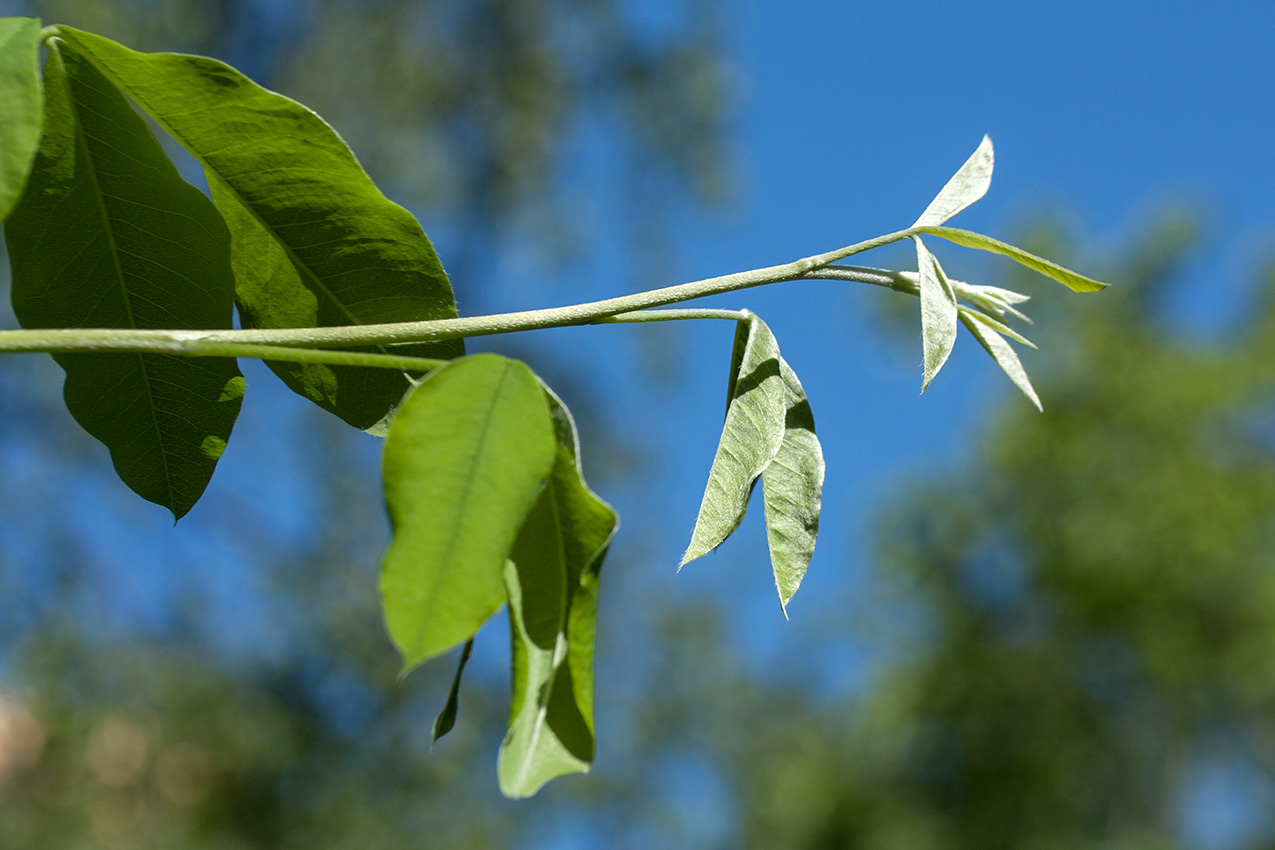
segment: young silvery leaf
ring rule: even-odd
[[[431,373],[405,400],[391,426],[382,460],[385,494],[394,536],[382,564],[380,586],[385,618],[391,638],[403,656],[405,671],[468,640],[505,599],[502,573],[513,543],[555,462],[556,442],[548,408],[536,377],[524,363],[484,353],[455,361]]]
[[[957,329],[957,301],[952,285],[937,260],[920,239],[914,237],[918,263],[918,275],[923,341],[923,358],[924,368],[922,392],[926,389],[948,358],[954,346]]]
[[[790,366],[781,358],[780,369],[785,391],[786,414],[783,440],[776,456],[761,476],[765,509],[767,535],[773,571],[782,607],[786,613],[786,607],[803,579],[813,554],[818,530],[824,469],[822,449],[816,436],[813,416],[803,388]]]
[[[456,315],[451,287],[428,239],[412,215],[380,193],[336,132],[307,107],[260,87],[225,63],[198,56],[138,53],[98,36],[64,27],[59,32],[71,47],[85,55],[203,164],[216,204],[231,228],[237,297],[244,327],[273,328],[353,325],[448,318]],[[394,370],[271,363],[271,367],[294,390],[355,426],[383,434],[390,414],[411,385],[407,376]],[[397,354],[447,359],[464,353],[459,340],[394,347]]]
[[[984,196],[990,185],[994,162],[993,150],[990,138],[986,134],[977,149],[949,181],[912,226],[935,226],[943,223]]]
[[[994,328],[992,320],[976,311],[962,308],[960,312],[960,318],[965,327],[969,330],[1015,384],[1040,411],[1044,409],[1016,353],[1009,344]]]
[[[1086,277],[1014,246],[979,233],[948,227],[926,226],[916,228],[919,232],[935,235],[957,244],[1006,256],[1026,266],[1067,286],[1075,292],[1095,292],[1106,288],[1107,284]]]
[[[40,137],[42,110],[42,99],[38,60],[40,37],[40,21],[29,18],[0,18],[0,117],[0,190],[0,223],[6,218],[21,195]]]
[[[13,273],[12,296],[16,317],[27,328],[67,327],[205,329],[231,326],[233,285],[226,225],[204,195],[181,179],[142,120],[93,65],[55,40],[45,67],[45,131],[25,194],[5,226]],[[201,496],[231,433],[245,386],[233,360],[145,354],[55,354],[67,374],[64,395],[68,410],[87,431],[109,447],[119,477],[142,497],[167,507],[180,519]]]
[[[754,483],[778,452],[784,436],[785,394],[780,372],[779,348],[768,326],[750,313],[747,322],[740,325],[732,365],[729,402],[723,429],[690,543],[681,561],[681,566],[705,554],[722,543],[742,521]],[[742,334],[744,339],[742,347],[737,342]]]
[[[593,717],[593,660],[598,577],[604,555],[619,522],[613,510],[587,488],[580,471],[576,431],[567,407],[546,387],[558,443],[554,469],[515,544],[504,574],[510,613],[512,699],[508,731],[498,757],[498,776],[502,792],[511,797],[532,796],[545,782],[567,773],[588,772],[595,748]]]

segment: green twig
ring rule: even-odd
[[[662,311],[654,316],[641,312],[667,305],[768,284],[809,279],[837,279],[907,290],[906,279],[898,273],[852,266],[830,266],[837,260],[909,237],[911,228],[791,263],[726,275],[594,302],[539,310],[414,322],[307,328],[224,330],[45,329],[0,331],[0,353],[41,352],[52,353],[130,351],[167,353],[188,356],[246,356],[267,359],[411,369],[433,368],[438,362],[387,354],[347,352],[356,360],[328,357],[317,350],[370,345],[396,345],[560,327],[617,322],[662,321],[697,318],[741,318],[735,311],[696,310]],[[287,349],[296,349],[295,356],[281,356]]]

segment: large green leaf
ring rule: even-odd
[[[780,367],[785,393],[786,412],[783,441],[776,456],[761,476],[769,547],[773,571],[782,607],[786,614],[786,606],[797,590],[811,561],[818,531],[822,487],[825,469],[822,449],[816,436],[813,416],[803,388],[789,364],[781,358]]]
[[[1019,263],[1059,282],[1078,292],[1095,292],[1106,288],[1108,284],[1091,279],[1009,244],[985,235],[961,229],[936,226],[920,226],[913,228],[921,233],[928,233],[967,247],[987,251],[1009,257]]]
[[[456,316],[451,287],[430,243],[412,214],[382,196],[338,134],[307,107],[260,87],[228,65],[209,58],[176,54],[142,54],[90,33],[62,27],[62,37],[91,60],[204,165],[217,205],[231,227],[237,297],[244,326],[258,328],[329,326],[436,319]],[[407,375],[388,370],[271,364],[291,388],[355,426],[383,433],[390,415],[410,385]],[[394,348],[396,353],[438,358],[462,355],[462,343],[454,340]]]
[[[512,693],[509,727],[498,758],[498,776],[502,792],[511,797],[529,797],[549,780],[568,773],[587,772],[594,756],[593,695],[593,659],[596,621],[598,577],[604,555],[619,522],[613,510],[586,486],[581,473],[575,427],[567,408],[546,387],[546,393],[555,422],[558,446],[553,472],[518,537],[504,575],[510,610]]]
[[[431,374],[405,401],[391,425],[382,460],[385,492],[394,538],[382,564],[380,588],[387,627],[407,670],[468,640],[505,599],[502,571],[515,540],[555,463],[554,430],[539,382],[525,364],[489,353],[457,360]]]
[[[681,561],[681,566],[705,554],[722,543],[742,521],[754,483],[778,453],[784,434],[785,394],[780,372],[779,348],[768,327],[755,315],[749,314],[746,340],[741,353],[732,357],[731,394],[723,429],[690,543]]]
[[[38,143],[41,129],[41,89],[38,62],[40,38],[40,21],[32,18],[0,18],[0,117],[0,191],[0,222],[6,218],[22,193]]]
[[[919,238],[914,237],[918,262],[918,275],[923,341],[923,392],[937,374],[948,358],[953,348],[957,333],[957,299],[952,285],[936,258]]]
[[[176,329],[229,328],[232,320],[232,285],[227,227],[204,195],[181,179],[142,120],[108,81],[88,62],[55,43],[45,67],[46,108],[43,137],[27,190],[5,227],[13,272],[12,291],[15,314],[25,327],[171,328]],[[88,432],[108,446],[120,477],[142,497],[165,506],[180,519],[202,494],[230,434],[243,394],[243,381],[233,360],[155,355],[93,353],[55,356],[67,373],[64,395],[69,411]]]
[[[994,162],[993,148],[990,138],[985,135],[977,149],[953,176],[921,215],[913,226],[931,226],[940,225],[984,196],[990,185]]]

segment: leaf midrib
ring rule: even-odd
[[[235,199],[269,235],[272,240],[283,249],[295,268],[305,274],[331,303],[335,304],[351,325],[365,324],[352,314],[343,302],[337,298],[317,274],[305,263],[298,258],[289,245],[280,238],[276,230],[270,226],[230,183],[200,155],[183,142],[183,137],[143,102],[132,99],[142,110],[175,139],[183,143],[183,147],[206,169],[210,170]],[[118,88],[124,91],[132,91],[127,85],[89,51],[76,51],[89,61]],[[386,347],[377,345],[376,350],[387,352]]]
[[[129,327],[137,328],[122,267],[120,263],[119,252],[109,214],[105,202],[105,194],[100,183],[92,154],[87,141],[87,134],[82,125],[70,75],[60,50],[54,49],[63,71],[67,94],[74,124],[76,144],[85,158],[86,168],[101,217],[113,265],[121,293]],[[142,383],[146,393],[147,409],[151,416],[164,472],[164,480],[168,495],[168,507],[176,512],[176,497],[167,452],[165,448],[153,394],[150,384],[150,378],[145,356],[139,353],[136,357],[142,374]]]

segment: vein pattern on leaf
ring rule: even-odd
[[[731,396],[722,433],[689,546],[681,561],[681,566],[705,554],[722,543],[742,521],[754,483],[778,453],[784,435],[785,401],[778,346],[768,326],[753,314],[748,314],[746,339],[741,353],[737,343],[738,360],[732,355]]]
[[[555,445],[552,422],[537,380],[524,363],[485,353],[459,360],[435,371],[407,398],[391,426],[383,457],[385,490],[394,536],[382,565],[380,584],[387,627],[407,670],[468,640],[505,599],[502,571],[520,527],[535,503],[554,463]]]
[[[233,290],[227,228],[205,196],[182,180],[145,125],[114,87],[88,62],[56,42],[45,67],[45,130],[27,191],[6,226],[12,266],[14,311],[24,326],[34,328],[67,327],[203,329],[231,327]],[[64,400],[77,422],[109,448],[120,479],[145,498],[166,507],[180,519],[203,493],[233,427],[243,392],[243,380],[233,360],[146,354],[62,354],[54,356],[67,372]]]
[[[382,196],[337,133],[306,107],[260,87],[229,66],[206,57],[135,52],[98,36],[62,27],[70,46],[86,55],[204,165],[217,204],[231,228],[237,299],[246,328],[316,327],[448,318],[456,315],[450,284],[425,234],[410,213]],[[291,388],[356,426],[384,433],[388,418],[410,385],[406,375],[387,370],[273,363],[272,367]],[[461,342],[453,340],[396,347],[396,353],[444,359],[463,354]]]
[[[768,541],[773,572],[782,608],[786,614],[786,606],[798,589],[813,556],[818,531],[825,466],[821,446],[815,434],[814,418],[804,391],[796,375],[787,362],[781,359],[780,366],[785,393],[786,409],[783,440],[775,458],[761,475]]]

